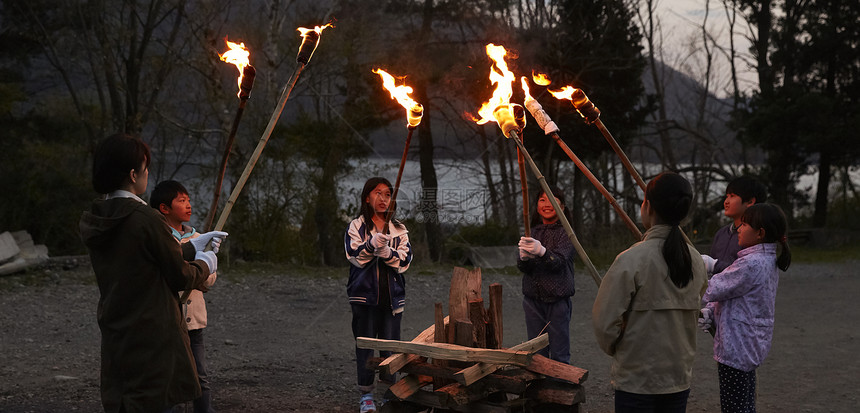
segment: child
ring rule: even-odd
[[[211,403],[211,391],[209,383],[205,358],[205,349],[203,337],[203,330],[207,325],[207,314],[206,305],[202,291],[198,289],[193,289],[185,302],[181,303],[187,327],[191,350],[196,366],[197,373],[202,393],[201,397],[193,400],[194,413],[214,413]],[[150,205],[162,214],[171,230],[174,237],[181,245],[201,236],[194,228],[183,224],[190,220],[192,212],[189,194],[185,187],[177,181],[169,180],[160,182],[153,190],[150,196]],[[217,277],[216,273],[212,273],[203,286],[207,291],[215,282]]]
[[[741,223],[741,218],[744,212],[749,206],[766,201],[767,191],[765,187],[761,182],[750,176],[741,176],[729,182],[726,189],[726,197],[724,201],[724,215],[734,221],[716,232],[709,255],[703,255],[702,257],[710,274],[721,272],[735,260],[739,251],[737,230]]]
[[[359,200],[361,206],[358,216],[349,224],[345,237],[345,252],[350,265],[350,270],[347,291],[352,310],[352,328],[354,337],[366,337],[399,340],[401,319],[405,303],[405,280],[403,274],[408,268],[412,260],[412,250],[406,227],[398,221],[385,222],[390,206],[392,213],[396,207],[391,199],[392,187],[387,178],[375,177],[366,181]],[[366,368],[366,362],[373,354],[373,350],[356,348],[357,381],[360,397],[360,409],[362,413],[375,412],[376,408],[372,392],[374,388],[374,370]],[[381,380],[393,383],[394,377],[380,377]],[[392,353],[380,351],[380,355],[385,358]]]
[[[785,236],[787,225],[784,213],[776,204],[757,204],[751,206],[744,212],[738,232],[738,241],[741,249],[736,260],[725,270],[714,275],[703,298],[707,305],[702,311],[703,316],[700,320],[700,327],[706,330],[715,324],[714,349],[714,358],[718,363],[721,408],[723,412],[755,412],[755,369],[763,362],[769,351],[772,341],[776,294],[779,276],[777,268],[786,271],[790,265],[791,255]],[[777,258],[777,249],[781,252]]]
[[[571,298],[575,293],[573,257],[575,250],[566,232],[560,223],[559,218],[546,193],[541,191],[536,199],[532,217],[532,237],[521,237],[518,244],[519,252],[517,266],[523,274],[522,285],[524,311],[527,329],[528,339],[533,339],[545,330],[549,335],[549,347],[542,349],[538,353],[557,361],[570,364],[570,324],[572,309]],[[567,213],[564,193],[559,188],[551,187],[551,191],[565,214]]]
[[[174,405],[200,397],[200,388],[195,372],[185,325],[181,317],[177,293],[186,288],[200,288],[217,266],[216,252],[226,232],[210,232],[199,237],[203,244],[212,241],[215,249],[206,253],[198,242],[181,246],[173,239],[163,217],[137,196],[146,190],[150,157],[149,147],[142,140],[118,133],[98,143],[93,160],[93,187],[102,197],[94,201],[90,210],[83,213],[80,222],[81,236],[88,249],[100,294],[97,311],[97,318],[101,333],[101,396],[105,412],[169,411]]]
[[[696,351],[696,322],[702,295],[707,287],[707,275],[701,258],[694,247],[686,243],[678,224],[688,215],[692,199],[692,187],[686,179],[675,173],[663,172],[648,183],[640,212],[645,231],[644,239],[619,254],[603,278],[592,309],[593,328],[598,344],[604,352],[612,357],[611,382],[615,392],[615,412],[638,411],[685,412]]]

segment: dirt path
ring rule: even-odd
[[[353,412],[358,410],[350,315],[345,293],[346,269],[322,269],[311,275],[286,268],[263,271],[235,267],[220,273],[218,283],[207,296],[211,324],[205,331],[208,361],[213,382],[215,407],[221,412]],[[100,412],[98,388],[99,332],[94,318],[98,292],[87,270],[64,271],[56,269],[20,276],[8,276],[0,280],[0,412]],[[859,261],[831,264],[795,264],[780,278],[775,333],[771,354],[758,372],[760,412],[859,412],[860,364],[857,360],[860,280]],[[596,293],[594,283],[580,271],[572,325],[573,364],[590,370],[585,408],[590,413],[612,411],[612,391],[608,379],[610,359],[597,348],[590,327],[590,308]],[[407,308],[403,321],[403,338],[411,338],[432,323],[434,301],[446,302],[451,270],[421,271],[416,269],[408,273]],[[717,375],[709,335],[701,334],[688,412],[719,412]],[[518,274],[483,270],[485,298],[488,284],[498,282],[504,286],[504,342],[507,347],[526,340]]]

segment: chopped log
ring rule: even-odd
[[[395,396],[400,399],[406,399],[425,386],[433,382],[433,377],[421,375],[407,375],[389,387],[389,391]]]
[[[435,303],[434,311],[435,331],[434,342],[439,343],[447,343],[446,334],[446,328],[444,327],[443,314],[443,308],[441,303]],[[433,388],[439,388],[450,383],[452,381],[435,376],[434,377]],[[433,365],[441,367],[448,367],[448,361],[441,359],[433,359],[432,361]]]
[[[420,356],[409,354],[397,353],[399,354],[393,354],[383,361],[379,366],[379,370],[385,374],[392,375],[409,362],[418,360]],[[435,335],[436,324],[429,327],[417,335],[412,341],[420,343],[427,342],[433,342]],[[444,326],[449,322],[449,318],[445,317],[442,322]]]
[[[502,285],[498,283],[494,283],[489,286],[489,301],[488,322],[491,327],[487,329],[492,331],[491,340],[488,340],[487,348],[503,348],[503,328],[502,305]]]
[[[469,321],[469,316],[468,301],[481,298],[481,271],[479,267],[472,270],[459,267],[454,267],[449,292],[449,316],[452,321],[449,325],[448,334],[448,340],[452,343],[455,338],[454,324],[453,321]]]
[[[467,347],[473,347],[474,342],[473,339],[473,326],[471,322],[467,320],[454,320],[454,339],[452,344]]]
[[[487,348],[486,332],[487,318],[486,311],[483,305],[483,299],[477,299],[475,300],[469,301],[469,313],[471,324],[472,322],[474,347],[481,348]]]
[[[406,400],[406,401],[437,409],[446,409],[458,412],[477,413],[509,413],[515,411],[522,411],[522,403],[518,401],[497,404],[486,402],[476,402],[461,406],[450,406],[442,405],[435,393],[424,390],[419,391]]]
[[[567,406],[571,406],[585,401],[585,395],[583,387],[577,384],[565,383],[548,379],[533,381],[525,393],[525,397],[544,403],[549,403]]]
[[[489,390],[509,393],[520,394],[524,393],[530,381],[544,377],[520,368],[512,368],[505,370],[499,370],[482,378],[481,383]],[[409,363],[399,371],[412,375],[432,376],[434,379],[453,380],[458,369],[450,367],[441,367],[431,364],[418,361]],[[377,357],[369,359],[368,368],[375,370],[382,359]]]
[[[522,366],[529,365],[533,355],[526,351],[521,351],[498,349],[479,349],[444,343],[427,343],[407,342],[392,340],[377,339],[365,337],[358,337],[355,344],[360,348],[407,353],[428,357],[462,361],[481,362],[497,364],[508,364]]]
[[[486,363],[479,363],[462,370],[455,374],[455,379],[460,383],[467,386],[488,375],[494,372],[501,367],[501,365]],[[528,341],[515,346],[510,349],[516,351],[527,351],[533,354],[548,345],[548,334],[544,333],[534,339]]]
[[[476,385],[467,387],[463,386],[458,383],[453,383],[434,390],[441,404],[447,406],[459,406],[478,401],[487,397],[490,393],[484,386]]]
[[[588,375],[588,371],[584,369],[567,364],[552,360],[544,356],[536,354],[531,359],[530,363],[524,366],[525,369],[540,374],[566,381],[573,384],[580,384],[586,380]]]

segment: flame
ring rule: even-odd
[[[553,96],[560,100],[564,100],[565,99],[573,101],[573,95],[578,89],[574,88],[571,86],[565,86],[560,90],[556,91],[548,90]]]
[[[241,95],[241,86],[243,78],[243,73],[246,66],[249,66],[249,52],[245,47],[244,43],[235,43],[228,41],[225,37],[225,42],[230,49],[223,54],[219,54],[219,57],[222,61],[233,64],[237,67],[239,74],[237,81],[237,85],[239,86],[239,95]]]
[[[483,103],[478,113],[482,118],[476,121],[477,124],[484,124],[490,121],[496,121],[494,113],[498,107],[509,105],[510,99],[513,93],[512,88],[512,84],[515,80],[515,75],[509,70],[504,58],[507,54],[507,50],[502,46],[497,46],[491,43],[486,46],[486,54],[495,62],[495,66],[491,66],[489,76],[490,82],[497,85],[495,90],[489,101]]]
[[[534,71],[532,73],[533,81],[538,85],[544,86],[548,86],[551,82],[551,81],[548,76],[548,75],[541,73],[537,73],[536,75]]]
[[[302,27],[297,28],[297,30],[301,33],[299,34],[303,37],[308,34],[308,32],[314,31],[317,34],[321,34],[322,30],[329,27],[334,27],[334,25],[330,23],[328,23],[322,26],[316,26],[312,29],[310,29]]]
[[[521,79],[521,83],[525,96],[525,101],[530,101],[528,100],[533,99],[531,95],[530,94],[530,89],[528,85],[528,81],[526,77],[522,75]]]
[[[411,98],[409,94],[413,92],[412,87],[405,85],[396,86],[394,77],[382,69],[373,69],[373,72],[379,75],[383,81],[383,86],[390,93],[391,98],[395,100],[406,109],[407,113],[408,126],[414,128],[419,124],[423,115],[423,106]]]

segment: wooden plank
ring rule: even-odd
[[[472,325],[473,338],[474,342],[474,347],[481,348],[487,348],[486,330],[487,320],[486,311],[483,305],[483,299],[469,300],[469,314]]]
[[[455,379],[460,383],[467,386],[494,372],[502,366],[488,363],[479,363],[464,369],[455,374]],[[510,349],[516,351],[527,351],[532,354],[547,346],[548,344],[548,334],[544,333],[534,339],[528,341],[515,346]]]
[[[583,387],[577,384],[564,383],[554,380],[545,379],[533,381],[525,393],[525,397],[543,403],[549,403],[566,406],[570,406],[581,403],[585,401],[585,395]]]
[[[389,375],[393,374],[410,362],[418,360],[420,356],[409,354],[399,353],[397,354],[393,354],[384,360],[378,367],[381,372]],[[433,342],[435,335],[436,324],[434,324],[417,335],[412,341],[420,343],[429,342]],[[449,318],[445,317],[442,322],[443,325],[448,324]]]
[[[461,346],[445,343],[427,343],[407,342],[392,340],[377,339],[365,337],[358,337],[355,344],[360,348],[416,354],[421,356],[451,360],[505,364],[524,366],[529,365],[533,355],[526,351],[495,349],[480,349]]]
[[[406,399],[415,393],[423,387],[433,382],[433,377],[421,375],[407,375],[389,387],[389,391],[395,396],[401,400]]]
[[[449,343],[454,341],[455,335],[453,321],[469,321],[468,301],[481,298],[481,271],[479,267],[472,270],[460,267],[454,267],[449,290],[449,316],[452,321],[449,325],[448,334]]]
[[[494,283],[489,286],[489,301],[488,320],[492,334],[491,333],[492,340],[489,340],[487,348],[503,348],[503,327],[502,304],[502,285],[498,283]]]
[[[492,391],[500,391],[508,393],[521,394],[525,391],[530,381],[544,377],[521,368],[511,368],[504,370],[499,370],[496,372],[488,375],[481,380],[482,384]],[[450,367],[442,367],[427,363],[416,361],[405,366],[399,371],[412,375],[417,375],[430,376],[436,379],[448,380],[453,381],[455,374],[460,370]],[[368,363],[368,368],[374,369],[382,358],[372,358]],[[436,387],[434,382],[434,388],[441,388],[442,386]]]
[[[531,359],[530,363],[525,366],[525,369],[536,373],[566,381],[575,384],[580,384],[586,380],[588,375],[588,371],[584,369],[567,364],[555,361],[543,356],[535,354]]]

